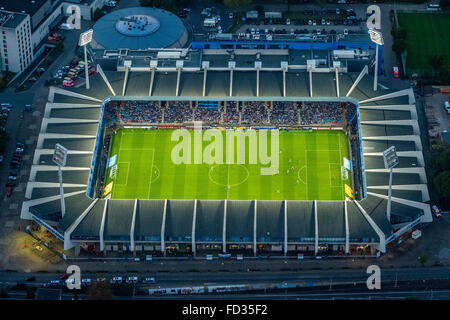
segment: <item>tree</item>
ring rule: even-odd
[[[440,0],[440,6],[444,9],[449,9],[450,7],[450,0]]]
[[[448,170],[450,170],[450,148],[446,145],[444,143],[440,143],[432,146],[431,154],[432,156],[432,166],[434,174],[436,175],[443,171]]]
[[[26,290],[26,297],[27,299],[31,299],[31,300],[35,299],[35,291],[36,289],[32,287],[27,287]]]
[[[405,29],[401,27],[393,27],[391,31],[391,35],[396,39],[405,39],[406,41],[407,34]]]
[[[99,8],[97,8],[94,13],[93,17],[93,21],[97,21],[99,19],[104,16],[104,15],[103,11]]]
[[[224,4],[229,7],[234,9],[239,8],[246,7],[251,4],[252,0],[223,0]]]
[[[57,44],[56,49],[60,52],[62,52],[64,49],[64,44],[62,41]]]
[[[424,254],[420,256],[419,257],[418,259],[422,266],[424,266],[428,259],[427,255]]]
[[[0,298],[9,298],[9,294],[7,288],[5,287],[1,287],[0,290]]]
[[[435,75],[443,66],[445,61],[443,56],[441,55],[434,55],[429,58],[429,61],[428,61],[433,70],[433,79]]]
[[[0,75],[0,90],[4,89],[6,87],[6,83],[3,77],[3,76]]]
[[[447,203],[449,201],[450,197],[450,170],[446,170],[439,173],[434,179],[434,185],[436,188],[436,190],[441,199],[446,199]]]
[[[112,292],[108,281],[102,281],[100,282],[94,281],[87,291],[87,299],[90,300],[110,300],[112,297]]]
[[[400,55],[407,49],[407,43],[405,39],[398,38],[400,39],[394,39],[394,42],[392,46],[392,50],[399,56]]]

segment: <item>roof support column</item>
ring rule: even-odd
[[[183,60],[179,60],[177,61],[176,62],[177,76],[176,91],[175,96],[178,96],[179,94],[180,81],[181,77],[181,73],[183,68],[184,62]]]
[[[286,97],[286,74],[288,70],[288,62],[286,61],[282,61],[281,64],[281,66],[283,74],[283,97]]]
[[[314,247],[315,255],[319,254],[318,253],[319,233],[318,235],[318,215],[317,204],[317,200],[315,200],[314,203],[314,209],[315,227],[315,243]]]
[[[109,199],[105,199],[105,204],[102,216],[101,224],[99,232],[100,247],[100,251],[102,251],[104,255],[106,255],[104,239],[104,230],[105,226],[106,214],[109,203]]]
[[[204,71],[203,84],[202,96],[206,96],[206,92],[207,76],[207,71],[209,67],[209,61],[202,61],[202,67]]]
[[[260,79],[260,70],[259,68],[255,71],[257,71],[256,88],[256,96],[259,97],[259,93],[260,83],[259,85]]]
[[[228,63],[228,67],[230,71],[230,87],[229,96],[232,96],[233,94],[233,73],[236,63],[235,65],[235,61],[229,61]]]
[[[227,200],[224,200],[224,210],[223,221],[222,240],[222,249],[223,253],[226,253],[226,225],[227,207]]]
[[[338,98],[340,96],[339,81],[339,76],[340,62],[333,62],[333,64],[335,68],[336,85],[336,92]]]
[[[178,96],[179,94],[179,89],[181,74],[181,70],[182,69],[178,68],[177,73],[177,78],[176,89],[175,96]]]
[[[68,250],[75,246],[74,245],[71,241],[71,235],[72,233],[81,222],[87,215],[94,206],[98,201],[97,197],[89,206],[89,207],[85,209],[83,213],[79,216],[77,218],[66,230],[64,233],[64,250]]]
[[[125,72],[123,85],[122,92],[122,96],[125,96],[126,88],[127,86],[128,76],[131,66],[132,62],[131,60],[127,60],[125,61],[124,62]]]
[[[151,72],[151,76],[149,90],[149,96],[152,96],[153,87],[155,74],[157,69],[158,61],[156,60],[151,60],[150,63]]]
[[[262,66],[262,62],[260,61],[255,61],[255,68],[257,72],[256,87],[256,96],[259,97],[260,87],[260,70]]]
[[[195,257],[196,254],[196,243],[195,239],[196,223],[197,204],[198,199],[195,199],[194,202],[193,218],[192,227],[192,252]]]
[[[155,70],[155,68],[152,68],[151,71],[151,77],[150,82],[149,91],[148,95],[150,96],[152,95],[152,91],[154,82]]]
[[[138,201],[136,198],[135,202],[132,219],[131,223],[130,234],[130,251],[132,251],[134,256],[136,254],[135,249],[135,226],[137,207]]]
[[[363,77],[367,74],[368,74],[368,66],[366,65],[360,73],[350,89],[346,95],[348,97],[356,87]]]
[[[386,239],[385,235],[381,229],[378,226],[367,213],[364,209],[358,202],[359,201],[353,201],[359,209],[362,214],[369,223],[376,233],[378,234],[380,241],[378,248],[377,248],[380,252],[385,253],[386,251]]]
[[[229,96],[232,96],[233,94],[233,69],[231,69],[230,72],[230,87]]]
[[[165,243],[165,228],[166,220],[167,204],[168,200],[166,199],[165,198],[163,213],[161,229],[161,252],[162,252],[164,256],[166,256]]]
[[[253,233],[254,231],[253,240],[253,246],[254,256],[258,255],[257,254],[257,200],[253,200],[255,201],[254,206],[254,220]]]
[[[348,213],[347,204],[347,200],[344,200],[344,204],[345,222],[345,229],[346,233],[345,246],[345,253],[348,254],[349,252],[349,230]]]
[[[112,94],[115,96],[116,96],[116,94],[109,81],[102,69],[100,65],[98,63],[97,65],[97,69],[96,67],[98,74],[99,72],[101,76],[107,86]],[[52,90],[50,90],[50,93],[52,93]],[[52,86],[51,89],[53,88]],[[54,95],[54,90],[53,93]]]
[[[310,92],[310,97],[314,96],[313,95],[313,90],[312,75],[312,70],[309,70],[309,76]]]
[[[287,217],[287,200],[285,200],[284,203],[284,254],[286,257],[288,250],[288,234]]]

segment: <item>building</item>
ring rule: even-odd
[[[243,250],[255,255],[257,250],[289,255],[304,253],[318,255],[341,251],[348,253],[360,250],[374,254],[378,251],[384,253],[421,224],[432,221],[422,145],[413,89],[407,88],[399,91],[388,89],[373,90],[373,79],[368,70],[373,61],[373,51],[364,58],[334,60],[331,49],[308,48],[301,49],[209,49],[91,50],[94,61],[103,69],[91,78],[91,91],[82,87],[67,89],[51,87],[33,161],[20,218],[31,220],[45,227],[64,243],[66,249],[95,248],[96,252],[124,251],[139,254],[164,253],[166,248],[195,248],[195,253],[204,250],[233,254]],[[276,101],[294,99],[306,101],[349,101],[357,105],[360,113],[361,155],[364,159],[366,194],[362,200],[332,201],[259,201],[144,199],[114,200],[90,198],[87,193],[98,136],[99,119],[105,102],[116,99],[165,101],[176,100],[199,101]],[[67,165],[63,170],[66,205],[66,215],[61,217],[57,168],[51,160],[55,143],[60,143],[70,149]],[[392,145],[396,147],[401,163],[393,171],[392,215],[389,221],[386,215],[389,174],[383,164],[382,151]]]
[[[67,8],[72,5],[78,5],[80,9],[81,13],[81,19],[90,21],[93,19],[93,15],[96,9],[101,8],[104,6],[104,0],[62,0],[63,4],[64,12],[66,12]]]
[[[68,16],[67,9],[71,6],[76,5],[80,8],[81,18],[85,20],[91,20],[96,9],[103,7],[103,0],[63,0],[65,1],[57,0],[53,1],[49,0],[24,0],[18,1],[4,0],[0,0],[0,10],[14,14],[14,19],[6,19],[7,15],[2,20],[2,30],[5,37],[1,40],[6,40],[6,52],[4,52],[5,46],[3,46],[2,53],[2,63],[1,70],[7,70],[15,72],[21,72],[30,64],[34,57],[39,55],[45,48],[45,41],[51,29],[55,27],[60,23]],[[25,26],[19,25],[20,17],[28,17],[29,22],[24,21]],[[12,29],[18,27],[19,34],[13,38]],[[31,60],[28,52],[31,46]],[[23,35],[19,32],[23,28]]]
[[[33,50],[31,36],[31,23],[30,16],[26,14],[0,10],[0,29],[2,44],[0,52],[1,52],[0,62],[2,71],[6,71],[19,73],[26,69],[33,59]]]
[[[134,8],[127,8],[114,11],[106,15],[97,21],[93,28],[94,32],[94,40],[91,46],[95,48],[112,49],[130,49],[167,48],[175,47],[180,48],[185,46],[188,40],[188,33],[182,21],[175,15],[168,11],[156,8],[142,7],[136,7]]]

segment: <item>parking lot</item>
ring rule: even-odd
[[[427,120],[429,128],[430,136],[432,136],[438,132],[442,132],[445,130],[450,131],[450,114],[445,110],[444,105],[445,101],[450,101],[450,93],[440,93],[438,87],[432,87],[432,95],[425,95],[424,100],[425,98],[426,114]]]

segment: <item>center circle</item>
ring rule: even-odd
[[[128,15],[130,16],[123,17],[118,20],[116,24],[116,30],[121,33],[128,36],[145,36],[153,33],[158,30],[160,26],[160,22],[155,18],[151,16],[147,15]]]
[[[249,171],[244,165],[240,164],[221,164],[219,165],[215,165],[210,168],[209,173],[209,179],[214,183],[220,186],[229,187],[234,187],[242,184],[248,179],[249,175]]]

